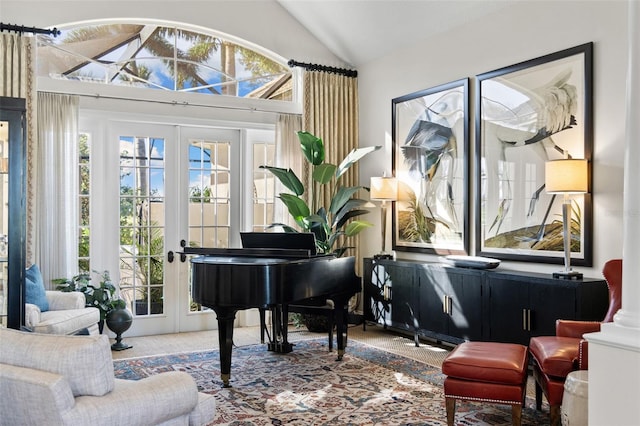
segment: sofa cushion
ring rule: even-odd
[[[37,369],[63,375],[68,382],[74,396],[87,395],[102,396],[114,389],[114,372],[109,341],[106,335],[90,336],[73,336],[51,335],[23,332],[4,328],[0,328],[0,363],[9,364],[21,367]]]
[[[442,366],[442,373],[448,376],[471,381],[512,385],[520,385],[526,381],[528,356],[526,347],[518,344],[491,342],[462,342],[444,360]]]
[[[67,381],[61,375],[49,372],[0,363],[0,410],[1,416],[0,425],[59,425],[63,423],[61,413],[72,409],[75,403],[72,393]]]
[[[100,311],[96,308],[91,307],[87,308],[66,310],[48,311],[41,314],[39,323],[32,325],[32,331],[37,333],[52,334],[74,334],[99,322],[100,318]]]
[[[45,312],[49,310],[49,304],[46,295],[42,275],[37,265],[34,264],[26,270],[25,279],[25,303],[29,303],[38,306],[41,312]]]
[[[529,350],[543,372],[549,376],[564,379],[569,373],[577,368],[580,344],[580,339],[569,337],[547,336],[538,336],[530,339]]]

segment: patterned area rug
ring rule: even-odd
[[[135,380],[168,371],[185,371],[196,380],[200,391],[216,395],[217,408],[214,424],[252,425],[446,425],[446,414],[442,386],[444,378],[439,369],[350,340],[343,361],[336,361],[336,352],[328,352],[326,339],[298,341],[290,354],[277,354],[267,351],[263,345],[234,348],[231,375],[231,388],[221,389],[218,351],[197,352],[114,361],[116,377]],[[458,402],[456,409],[456,425],[511,425],[511,406]],[[533,402],[529,400],[523,414],[523,424],[535,425],[549,423],[548,414],[532,409]]]

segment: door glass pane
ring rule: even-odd
[[[91,271],[90,256],[90,198],[91,194],[90,179],[90,134],[85,133],[81,133],[79,137],[79,151],[78,155],[79,175],[79,216],[78,214],[79,222],[78,261],[79,271]]]
[[[229,216],[230,190],[231,177],[229,168],[230,162],[230,143],[225,141],[208,141],[200,139],[191,139],[189,143],[189,224],[190,246],[217,248],[228,248],[230,220]]]
[[[165,187],[164,171],[165,139],[146,136],[120,136],[120,287],[122,296],[130,305],[136,316],[158,314],[164,313],[164,266],[163,262],[164,244],[164,209]]]
[[[260,168],[261,165],[274,165],[275,144],[271,143],[262,143],[258,142],[253,144],[253,231],[260,232],[265,230],[274,220],[273,212],[275,185],[275,180],[272,174],[265,169]]]

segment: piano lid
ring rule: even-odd
[[[256,249],[275,249],[298,250],[308,250],[311,256],[315,256],[317,253],[315,237],[314,233],[296,233],[274,232],[241,232],[240,234],[243,248]]]

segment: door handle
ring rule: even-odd
[[[180,252],[180,260],[183,264],[186,260],[186,255],[183,251],[181,254]],[[186,246],[186,242],[183,238],[180,242],[180,246],[183,248],[187,247]]]
[[[169,263],[173,263],[174,259],[174,253],[173,251],[169,251],[167,255],[167,260]]]
[[[452,299],[449,295],[444,295],[442,304],[443,306],[443,313],[450,315],[452,314]]]
[[[531,310],[529,309],[522,309],[522,320],[523,330],[526,331],[531,331]]]

